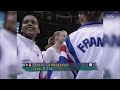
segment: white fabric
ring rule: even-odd
[[[84,26],[80,28],[76,31],[72,33],[69,35],[70,41],[77,56],[79,61],[82,63],[90,63],[88,62],[96,63],[98,70],[88,71],[79,71],[77,75],[76,79],[99,79],[103,78],[104,69],[103,58],[103,47],[100,46],[98,47],[94,45],[96,44],[92,44],[91,48],[90,46],[91,40],[92,37],[95,41],[96,43],[98,39],[99,36],[99,38],[103,38],[103,24],[92,24],[94,25],[90,25]],[[72,52],[73,53],[73,52],[71,48],[70,47],[69,50],[67,50],[66,54],[67,52],[68,56],[69,54],[73,56]],[[71,44],[66,42],[65,42],[66,44],[65,44],[64,44],[67,48],[68,49],[69,48],[66,45],[67,43],[69,45]],[[63,79],[66,77],[64,77],[65,73],[65,71],[63,76],[61,72],[61,74]],[[84,44],[84,40],[87,40],[87,44]],[[75,62],[76,62],[74,58],[72,61]],[[72,53],[69,52],[69,51],[71,49]],[[69,73],[71,72],[66,72],[66,74]],[[71,77],[73,76],[71,73]],[[81,49],[79,47],[80,45]],[[73,58],[72,56],[71,60]],[[72,77],[71,79],[73,79]]]
[[[6,31],[8,30],[2,29],[0,32],[0,43],[1,53],[0,68],[0,78],[3,79],[12,79],[11,76],[12,75],[17,75],[22,73],[22,68],[20,62],[21,64],[21,62],[17,60],[17,42],[16,35],[14,35],[10,32]]]
[[[60,55],[56,50],[54,47],[51,47],[47,49],[43,54],[44,59],[44,63],[57,63],[59,60],[59,55]],[[55,79],[59,74],[59,72],[55,71],[54,74],[55,72],[54,76],[52,73],[51,78],[51,79]],[[47,71],[44,71],[43,74],[42,78],[43,76],[44,78],[47,74]]]
[[[18,53],[18,60],[22,61],[22,63],[42,63],[43,61],[42,57],[42,53],[38,47],[35,43],[36,42],[31,41],[33,40],[28,39],[25,37],[19,34],[17,34],[17,39]],[[39,72],[29,72],[24,70],[23,74],[17,76],[18,79],[38,79],[39,77]]]
[[[106,68],[109,72],[110,76],[109,78],[116,79],[120,79],[120,47],[111,47],[107,46],[105,47],[104,48],[104,59],[105,63],[104,61],[105,65],[105,70]],[[104,18],[104,29],[105,31],[104,32],[109,36],[114,35],[118,37],[119,37],[119,42],[120,40],[120,17],[113,16],[115,17],[111,18]]]
[[[88,71],[79,71],[77,76],[76,79],[99,79],[103,78],[103,71],[104,73],[103,69],[104,67],[103,60],[103,47],[97,47],[94,45],[91,47],[89,47],[89,44],[87,49],[83,43],[82,44],[83,40],[88,39],[89,41],[91,37],[94,37],[96,40],[97,42],[97,37],[101,37],[102,39],[103,35],[103,26],[101,25],[92,25],[88,27],[87,26],[82,28],[75,32],[70,35],[70,39],[74,48],[75,51],[81,63],[87,63],[92,62],[97,64],[97,66],[98,70]],[[84,47],[85,53],[83,53],[77,46],[81,43]]]
[[[60,55],[55,49],[56,48],[51,47],[47,49],[44,56],[44,63],[51,63],[49,62],[54,63],[58,62],[59,58],[59,54]]]

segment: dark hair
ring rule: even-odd
[[[39,22],[38,18],[34,15],[31,14],[25,15],[22,20],[23,23],[23,21],[26,16],[34,16],[36,19],[38,23],[38,28],[39,26]]]
[[[22,24],[23,21],[25,17],[30,15],[35,17],[38,23],[38,27],[40,28],[40,24],[39,26],[40,22],[37,16],[33,14],[29,13],[31,14],[27,14],[23,16],[20,22],[19,29],[19,33],[22,34],[21,30]]]
[[[79,14],[81,14],[85,15],[88,21],[90,21],[99,20],[101,15],[102,15],[103,11],[79,11]]]

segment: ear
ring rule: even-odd
[[[38,35],[40,33],[40,29],[38,29]]]
[[[86,19],[85,15],[81,14],[81,16],[79,13],[79,17],[80,23],[81,23],[85,21],[86,21]]]

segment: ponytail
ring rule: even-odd
[[[48,39],[48,45],[44,48],[46,49],[54,45],[54,43],[55,39],[54,41],[55,37],[54,35]]]
[[[56,31],[53,35],[53,36],[48,39],[48,45],[44,48],[47,49],[55,44],[55,36],[59,35],[61,31],[60,31]],[[64,30],[62,30],[62,32],[68,33]]]

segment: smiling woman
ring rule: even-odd
[[[23,36],[19,34],[18,33],[17,38],[18,54],[18,59],[20,59],[20,61],[27,63],[41,63],[43,62],[42,55],[41,51],[35,43],[35,39],[37,35],[40,31],[39,30],[38,22],[36,17],[32,15],[28,15],[26,16],[25,16],[22,22],[22,25],[21,29],[22,29]],[[30,72],[23,70],[23,74],[17,76],[18,79],[38,79],[39,77],[39,72]]]
[[[29,39],[35,40],[35,39],[37,35],[37,33],[40,33],[38,22],[35,16],[31,15],[27,15],[27,17],[26,15],[22,22],[22,28],[21,29],[23,33],[23,36],[27,37]]]

